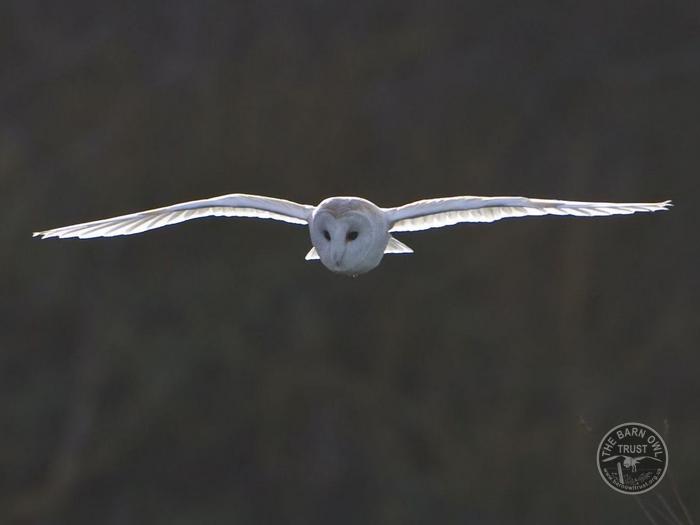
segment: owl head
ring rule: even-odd
[[[354,198],[335,197],[322,202],[310,223],[310,234],[311,240],[322,263],[331,271],[353,276],[368,272],[380,263],[389,239],[386,220],[380,208],[368,201]]]

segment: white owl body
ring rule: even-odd
[[[369,201],[358,197],[334,197],[324,200],[317,207],[281,199],[247,194],[231,194],[218,197],[187,202],[170,206],[35,233],[34,236],[63,238],[72,237],[85,238],[129,235],[201,217],[214,216],[252,217],[278,220],[295,224],[308,224],[313,249],[306,256],[306,260],[319,259],[330,270],[337,273],[354,276],[370,271],[380,263],[384,253],[412,253],[411,249],[393,237],[390,232],[417,231],[465,222],[492,222],[503,218],[542,215],[602,216],[667,210],[671,205],[670,201],[650,203],[621,203],[570,201],[526,198],[522,197],[487,197],[465,196],[422,200],[392,208],[381,208]]]

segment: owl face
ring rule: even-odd
[[[334,272],[353,276],[365,273],[374,268],[380,263],[389,238],[386,226],[382,217],[372,211],[357,209],[345,209],[336,202],[336,206],[332,205],[325,206],[321,205],[311,221],[310,228],[311,240],[317,252],[322,263],[330,270]]]

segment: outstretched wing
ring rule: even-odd
[[[652,459],[660,462],[664,461],[660,459],[655,457],[649,456],[639,456],[634,458],[636,461],[640,461],[644,459]]]
[[[73,237],[83,238],[106,237],[135,234],[201,217],[217,216],[249,217],[271,219],[305,225],[315,207],[275,198],[243,194],[231,194],[212,198],[187,202],[150,210],[34,233],[33,236],[66,238]]]
[[[447,226],[465,222],[491,222],[505,218],[538,215],[602,216],[666,210],[671,206],[671,201],[652,203],[624,203],[590,202],[538,199],[533,199],[522,197],[491,197],[462,196],[458,197],[440,198],[417,201],[397,208],[384,208],[390,227],[390,232],[415,231]]]
[[[617,456],[612,456],[608,458],[606,458],[601,461],[606,462],[607,462],[615,460],[616,459],[623,458],[626,456],[620,455],[615,455]]]

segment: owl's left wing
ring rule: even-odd
[[[602,216],[666,210],[672,205],[670,201],[651,203],[625,203],[591,202],[538,199],[519,197],[492,197],[460,196],[454,197],[421,200],[398,207],[384,209],[390,226],[389,232],[416,231],[447,226],[465,222],[491,222],[510,217],[549,215],[597,216]]]
[[[286,200],[263,196],[244,194],[231,194],[217,197],[187,202],[140,212],[33,233],[42,238],[56,237],[63,238],[71,237],[86,238],[129,235],[197,218],[211,216],[246,217],[273,219],[296,224],[307,224],[314,207]]]
[[[601,461],[606,462],[612,461],[619,458],[623,458],[625,456],[620,455],[616,455],[614,456],[613,456],[606,458]]]

